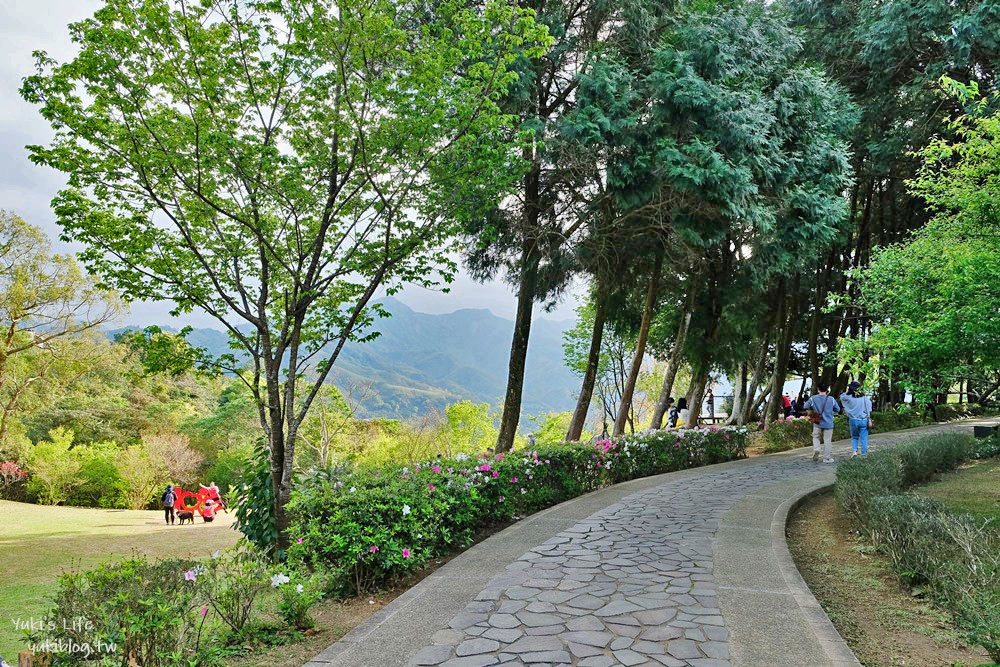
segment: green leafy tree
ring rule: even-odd
[[[481,453],[496,443],[497,431],[488,403],[477,404],[466,400],[445,407],[445,427],[442,448],[437,452],[451,458],[460,452],[471,453]]]
[[[72,257],[52,253],[49,241],[41,230],[30,225],[16,215],[0,210],[0,451],[5,447],[11,422],[28,402],[56,386],[66,384],[85,371],[91,362],[105,351],[83,335],[112,320],[119,313],[120,303],[114,295],[97,287],[94,280],[86,276]]]
[[[860,283],[863,305],[877,322],[867,343],[871,353],[878,355],[882,364],[920,402],[926,404],[958,382],[971,379],[988,390],[979,393],[984,399],[997,390],[1000,367],[1000,295],[1000,218],[996,212],[1000,196],[1000,115],[979,98],[977,87],[946,80],[947,88],[971,109],[951,123],[952,138],[938,137],[921,152],[924,163],[910,186],[926,202],[934,218],[904,242],[877,251],[869,268],[862,275]]]
[[[70,496],[84,481],[80,475],[82,464],[81,457],[72,449],[74,434],[69,430],[58,428],[49,433],[49,440],[39,442],[32,447],[27,458],[28,470],[31,476],[28,486],[29,491],[38,495],[39,501],[44,504],[57,505],[66,501]]]
[[[516,57],[539,55],[546,37],[527,11],[498,0],[473,5],[454,0],[428,5],[350,0],[333,5],[230,0],[175,4],[166,0],[107,0],[94,16],[69,27],[79,55],[64,65],[39,52],[37,74],[27,78],[20,92],[51,122],[56,134],[50,146],[30,146],[32,160],[68,174],[69,184],[53,201],[64,234],[87,247],[82,256],[96,273],[131,299],[172,299],[178,313],[199,309],[218,319],[247,363],[236,363],[236,355],[202,362],[237,373],[252,391],[268,447],[279,546],[283,546],[298,429],[345,343],[378,335],[369,328],[380,309],[370,301],[381,287],[392,293],[405,283],[429,285],[454,270],[445,248],[455,226],[501,196],[519,172],[520,160],[507,131],[511,120],[495,104],[517,77],[510,67]]]

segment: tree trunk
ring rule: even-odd
[[[508,452],[513,446],[519,425],[526,358],[538,275],[539,259],[531,242],[526,242],[522,248],[521,263],[522,268],[519,284],[517,309],[509,362],[508,379],[496,450],[498,452]]]
[[[769,424],[776,420],[783,407],[783,389],[787,373],[793,339],[794,329],[798,318],[796,295],[790,299],[782,297],[782,323],[781,336],[778,342],[775,355],[775,368],[771,391],[771,398],[765,418],[765,424]],[[793,283],[793,296],[798,294],[799,278],[797,274]]]
[[[687,396],[688,408],[690,411],[689,422],[685,425],[690,428],[697,426],[701,412],[702,402],[704,398],[709,377],[709,371],[705,370],[698,372],[696,376],[692,378],[691,385]]]
[[[592,398],[600,357],[606,314],[607,294],[602,282],[598,276],[595,287],[595,316],[591,343],[588,355],[588,361],[576,407],[566,437],[567,441],[578,441],[581,437]]]
[[[731,425],[737,423],[742,412],[743,405],[746,400],[746,395],[748,387],[748,367],[745,359],[740,363],[739,372],[739,382],[733,387],[735,388],[732,407],[726,420],[726,424]]]
[[[682,317],[676,338],[664,376],[660,394],[652,417],[651,428],[658,429],[662,428],[663,419],[667,409],[667,401],[670,397],[683,354],[683,348],[692,316],[691,310],[687,310]]]
[[[655,305],[663,258],[662,252],[657,256],[648,286],[641,324],[635,352],[629,374],[624,387],[622,396],[614,426],[613,435],[618,436],[623,433],[630,413],[633,395],[643,360],[653,311]]]
[[[739,415],[738,422],[741,426],[748,422],[755,408],[757,393],[761,380],[766,370],[766,364],[768,356],[769,340],[769,336],[765,336],[761,344],[761,349],[746,397],[741,414]]]

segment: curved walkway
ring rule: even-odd
[[[795,569],[783,539],[787,514],[800,499],[832,484],[835,466],[812,463],[811,449],[800,450],[631,481],[578,498],[535,515],[482,542],[447,564],[307,663],[306,667],[403,667],[409,665],[452,667],[553,667],[572,664],[578,667],[715,667],[859,665]],[[873,436],[874,447],[940,429],[969,429],[973,421]],[[841,441],[834,447],[840,461],[849,451],[849,442]]]

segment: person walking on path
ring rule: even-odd
[[[867,456],[869,447],[869,433],[871,425],[872,404],[870,397],[864,395],[859,392],[860,383],[855,381],[850,383],[847,391],[840,396],[840,400],[843,405],[844,411],[849,419],[852,449],[852,457],[859,455],[859,443],[861,455]]]
[[[164,510],[165,523],[173,526],[175,518],[175,510],[176,496],[173,485],[168,484],[165,491],[161,497],[161,503]]]
[[[710,420],[714,420],[715,414],[715,409],[714,404],[715,400],[713,391],[710,388],[707,393],[706,400],[706,407],[708,416]]]
[[[818,384],[817,389],[817,394],[813,395],[806,403],[805,408],[810,411],[810,420],[813,424],[812,431],[813,449],[814,447],[813,462],[818,461],[820,456],[820,440],[822,436],[824,448],[823,453],[823,463],[833,463],[832,446],[833,423],[834,414],[840,412],[840,407],[835,398],[829,396],[829,388],[824,384]]]

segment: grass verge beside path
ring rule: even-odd
[[[984,519],[992,519],[1000,527],[1000,459],[995,458],[978,461],[972,461],[958,471],[944,475],[940,480],[916,489],[917,493],[938,501],[953,511],[972,515]]]
[[[213,551],[229,548],[237,542],[240,534],[231,528],[234,516],[230,513],[220,513],[214,523],[166,526],[161,512],[42,506],[0,500],[0,655],[16,665],[16,653],[23,648],[22,633],[14,627],[13,619],[41,618],[49,609],[49,596],[56,591],[56,576],[75,567],[92,568],[102,563],[137,553],[155,557],[208,557]]]
[[[862,663],[868,667],[941,667],[955,665],[979,665],[991,662],[983,649],[966,645],[947,613],[931,606],[910,594],[891,570],[889,561],[860,540],[851,530],[847,517],[840,512],[831,494],[823,494],[804,503],[790,518],[787,531],[789,547],[798,569],[840,633]]]

